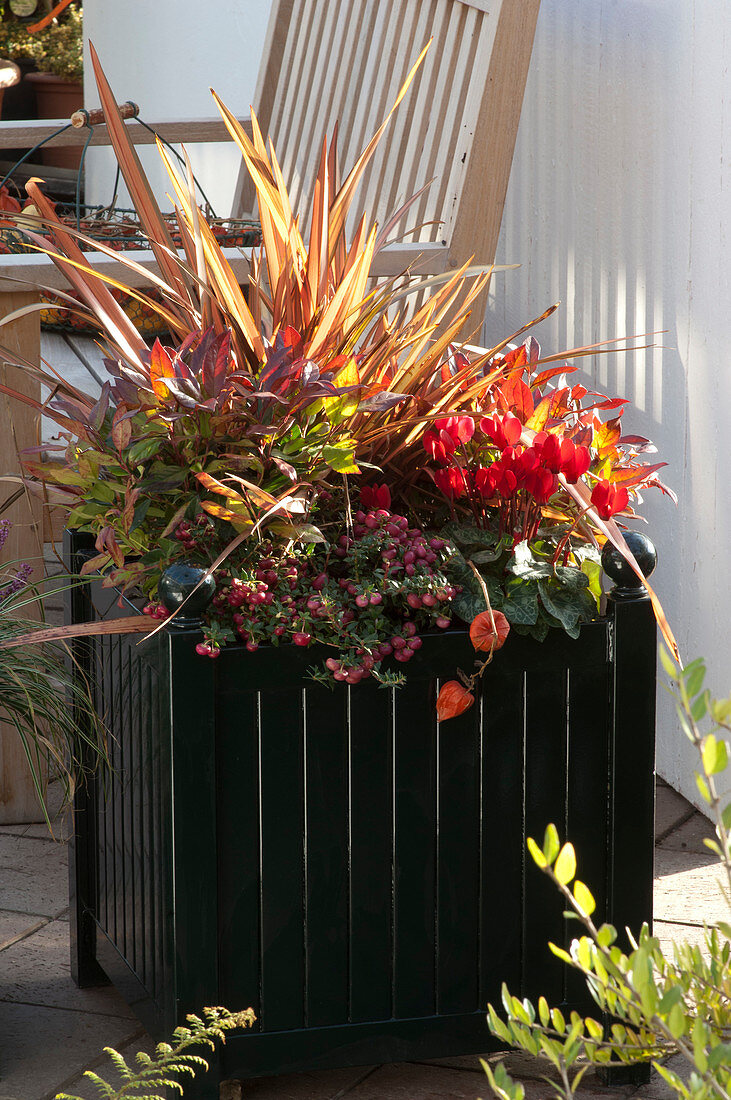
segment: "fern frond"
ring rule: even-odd
[[[132,1069],[122,1055],[111,1047],[104,1048],[115,1068],[124,1081],[120,1088],[115,1088],[89,1069],[84,1074],[99,1090],[103,1100],[165,1100],[159,1092],[139,1093],[140,1088],[174,1090],[182,1096],[183,1086],[178,1078],[182,1076],[194,1077],[199,1069],[208,1070],[209,1064],[206,1058],[188,1050],[192,1046],[206,1046],[215,1051],[215,1041],[225,1042],[225,1032],[233,1029],[252,1026],[256,1018],[251,1007],[235,1014],[220,1006],[203,1009],[203,1018],[193,1014],[186,1017],[190,1027],[177,1027],[173,1034],[174,1045],[164,1042],[157,1044],[154,1058],[143,1052],[136,1053],[137,1069]],[[81,1100],[81,1098],[59,1093],[54,1100]]]

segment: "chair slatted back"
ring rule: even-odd
[[[409,229],[408,240],[444,243],[452,267],[474,254],[480,262],[492,261],[497,241],[540,0],[274,0],[255,100],[257,113],[264,135],[271,135],[295,209],[308,218],[323,139],[338,124],[341,175],[349,170],[391,107],[418,54],[430,38],[434,40],[415,80],[392,120],[362,182],[351,215],[350,231],[364,211],[380,224],[430,180],[434,181],[393,231],[395,237]],[[242,171],[233,208],[237,216],[253,210],[254,198],[246,172]]]

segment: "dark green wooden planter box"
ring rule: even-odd
[[[541,837],[549,820],[576,844],[581,878],[594,889],[601,917],[636,928],[651,917],[654,795],[655,625],[648,599],[610,599],[607,617],[585,627],[576,642],[556,630],[543,645],[513,635],[483,677],[482,697],[469,712],[439,728],[434,712],[439,680],[471,668],[475,654],[464,631],[428,637],[408,668],[408,685],[394,693],[368,684],[331,691],[306,679],[319,654],[294,648],[227,649],[216,662],[195,655],[196,632],[166,629],[142,644],[134,635],[75,642],[95,681],[97,704],[112,732],[113,777],[79,793],[72,865],[72,965],[79,985],[111,978],[155,1037],[168,1035],[187,1013],[209,1005],[256,1009],[256,1030],[230,1037],[216,1065],[192,1095],[216,1097],[217,1079],[483,1052],[493,1048],[485,1022],[486,1003],[499,1001],[500,985],[588,1009],[583,989],[547,951],[548,939],[564,943],[576,929],[562,920],[562,903],[526,855],[525,836]],[[75,621],[128,613],[110,592],[95,585],[69,593],[69,617]],[[72,570],[89,542],[66,534],[66,552]]]

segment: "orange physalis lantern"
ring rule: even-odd
[[[504,614],[499,611],[486,611],[477,615],[473,620],[470,627],[470,638],[475,649],[479,651],[494,651],[500,649],[505,642],[510,630],[510,625]]]
[[[441,688],[436,705],[438,721],[442,722],[459,715],[466,711],[474,702],[474,696],[458,682],[453,680],[446,683]]]

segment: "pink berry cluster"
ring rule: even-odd
[[[264,554],[255,563],[221,573],[210,611],[206,640],[196,648],[201,655],[216,657],[226,640],[238,640],[252,653],[265,643],[279,645],[288,643],[304,648],[319,643],[335,648],[338,652],[324,661],[329,678],[352,685],[372,676],[388,679],[380,665],[388,658],[405,665],[422,647],[421,631],[450,626],[450,602],[457,591],[447,580],[441,568],[451,552],[447,542],[409,525],[407,518],[382,507],[357,510],[351,532],[341,534],[331,546],[284,552],[271,543],[259,548]]]
[[[152,602],[148,602],[142,609],[143,613],[153,619],[162,621],[167,619],[170,615],[170,612],[159,602],[156,601]]]
[[[216,539],[215,529],[209,516],[205,512],[201,512],[192,520],[181,520],[176,527],[174,533],[174,538],[178,540],[186,551],[197,556],[202,555],[207,556],[210,549]]]

